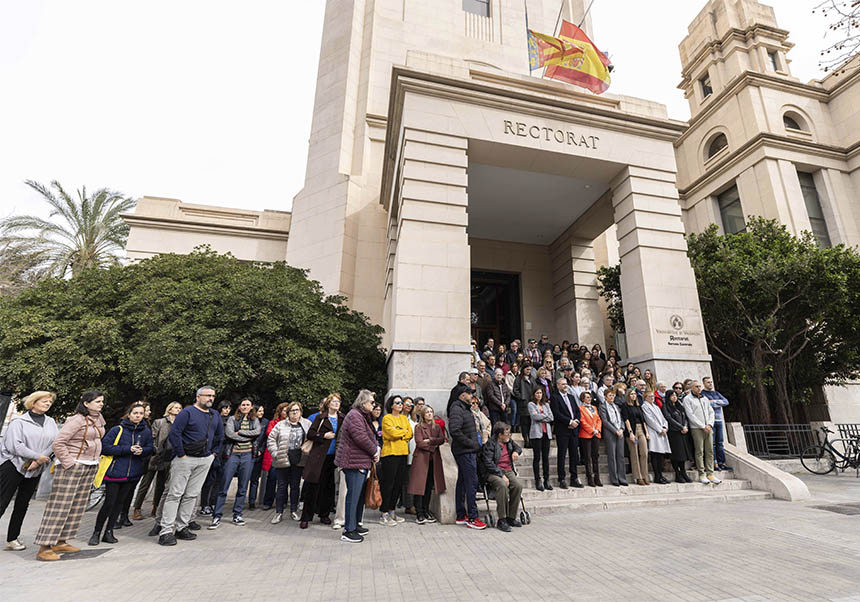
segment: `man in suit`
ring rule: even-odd
[[[550,400],[550,408],[554,417],[553,430],[556,437],[558,452],[558,467],[559,486],[562,490],[568,488],[565,478],[565,459],[569,453],[569,466],[572,486],[578,488],[584,487],[577,477],[577,466],[579,459],[578,449],[579,437],[580,411],[576,400],[565,378],[559,378],[556,383],[556,391],[552,393]]]

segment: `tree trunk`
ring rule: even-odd
[[[754,423],[761,424],[772,424],[772,416],[768,400],[768,393],[764,381],[765,371],[764,354],[760,344],[756,344],[753,350],[753,366],[754,396],[751,401],[750,413]]]
[[[792,404],[788,390],[788,367],[786,362],[778,357],[774,363],[773,373],[774,379],[774,404],[776,408],[777,421],[781,424],[790,424],[794,423],[794,413],[792,408]]]

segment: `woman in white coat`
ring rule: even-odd
[[[647,431],[649,435],[648,446],[651,463],[654,474],[654,482],[660,484],[668,484],[669,482],[663,475],[665,455],[671,452],[668,436],[668,423],[661,410],[655,403],[655,393],[648,389],[644,394],[644,403],[641,408],[645,418]]]
[[[7,532],[5,550],[20,551],[26,548],[19,538],[21,528],[30,500],[38,485],[41,474],[48,465],[53,454],[52,445],[59,432],[58,428],[54,420],[45,414],[51,407],[56,397],[54,393],[43,391],[37,391],[24,398],[23,404],[27,412],[11,422],[0,444],[0,516],[1,518],[14,496],[15,501]]]

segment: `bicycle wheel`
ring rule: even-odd
[[[803,451],[800,457],[801,462],[804,467],[813,474],[824,475],[829,473],[836,468],[836,461],[833,453],[829,450],[819,445],[815,445],[808,448]]]

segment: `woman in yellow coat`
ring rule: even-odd
[[[406,522],[404,518],[396,516],[394,511],[397,498],[403,487],[407,471],[407,460],[409,452],[409,442],[412,438],[413,434],[408,415],[403,412],[403,400],[398,394],[388,398],[385,405],[386,414],[382,419],[382,435],[381,468],[380,481],[382,498],[380,523],[387,526],[395,526],[399,523]]]

